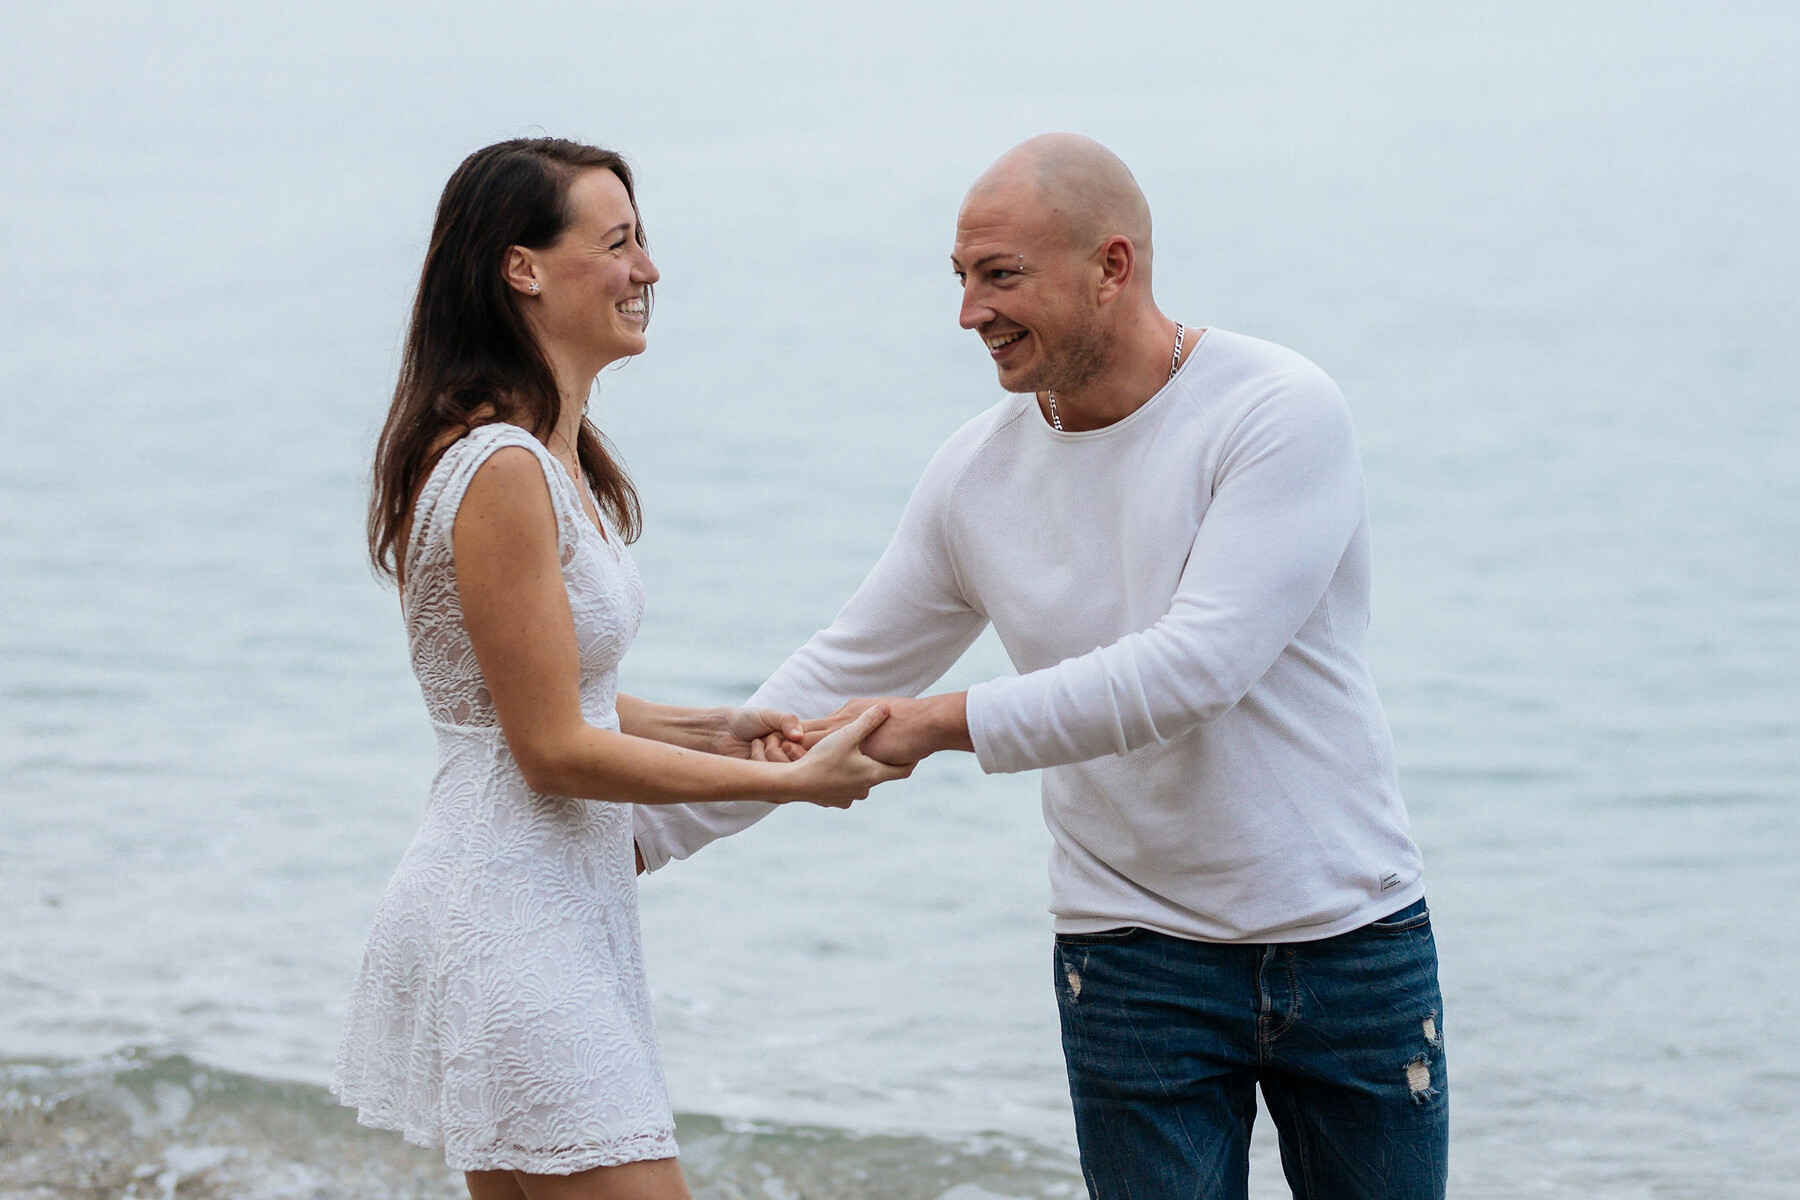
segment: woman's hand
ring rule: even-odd
[[[831,807],[848,808],[854,800],[863,799],[876,784],[908,777],[912,773],[913,763],[896,766],[875,760],[862,752],[860,744],[888,718],[889,710],[885,704],[877,703],[868,706],[854,719],[844,724],[818,741],[801,761],[792,764],[790,777],[796,782],[796,798]]]
[[[804,744],[809,747],[815,744],[831,733],[843,727],[876,704],[887,706],[891,714],[896,704],[905,704],[909,702],[905,697],[852,698],[834,712],[825,717],[802,722]]]
[[[705,748],[712,753],[734,758],[781,762],[796,761],[805,754],[805,728],[795,715],[770,708],[734,707],[721,710],[719,727]]]
[[[762,760],[777,762],[797,762],[811,748],[835,731],[843,728],[874,705],[885,704],[892,713],[894,701],[903,704],[908,703],[906,698],[865,698],[853,699],[828,716],[801,722],[802,736],[796,739],[790,734],[779,735],[771,734],[762,738],[752,757]]]

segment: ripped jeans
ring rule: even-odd
[[[1133,927],[1056,938],[1055,971],[1065,1053],[1083,1170],[1092,1200],[1243,1199],[1248,1188],[1248,1151],[1258,1083],[1277,1129],[1284,1172],[1298,1200],[1442,1200],[1447,1180],[1448,1106],[1437,959],[1427,906],[1423,899],[1379,921],[1333,938],[1310,942],[1257,945],[1201,943]]]

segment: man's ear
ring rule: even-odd
[[[1126,290],[1135,274],[1135,248],[1129,239],[1122,235],[1114,235],[1106,240],[1096,251],[1094,261],[1097,270],[1096,299],[1099,304],[1107,303]]]
[[[514,244],[507,251],[503,267],[503,275],[508,285],[517,292],[528,295],[538,295],[541,289],[535,257],[529,249]]]

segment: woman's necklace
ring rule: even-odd
[[[1184,335],[1184,325],[1177,321],[1177,330],[1168,379],[1173,379],[1178,369],[1182,354]],[[1052,423],[1056,431],[1064,431],[1053,390],[1047,393]]]

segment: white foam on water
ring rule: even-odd
[[[5,1102],[0,1105],[0,1198],[74,1194],[217,1198],[345,1200],[372,1195],[419,1200],[465,1196],[461,1175],[445,1168],[439,1155],[359,1125],[320,1089],[201,1070],[188,1058],[131,1057],[80,1064],[0,1063]],[[1050,1200],[1073,1194],[1080,1182],[1072,1163],[1023,1143],[956,1144],[928,1138],[856,1136],[840,1130],[733,1124],[686,1115],[677,1117],[683,1171],[698,1200],[740,1200],[748,1194],[778,1200],[853,1192],[870,1200],[936,1200],[947,1191]],[[186,1100],[171,1106],[166,1100],[178,1091]]]

